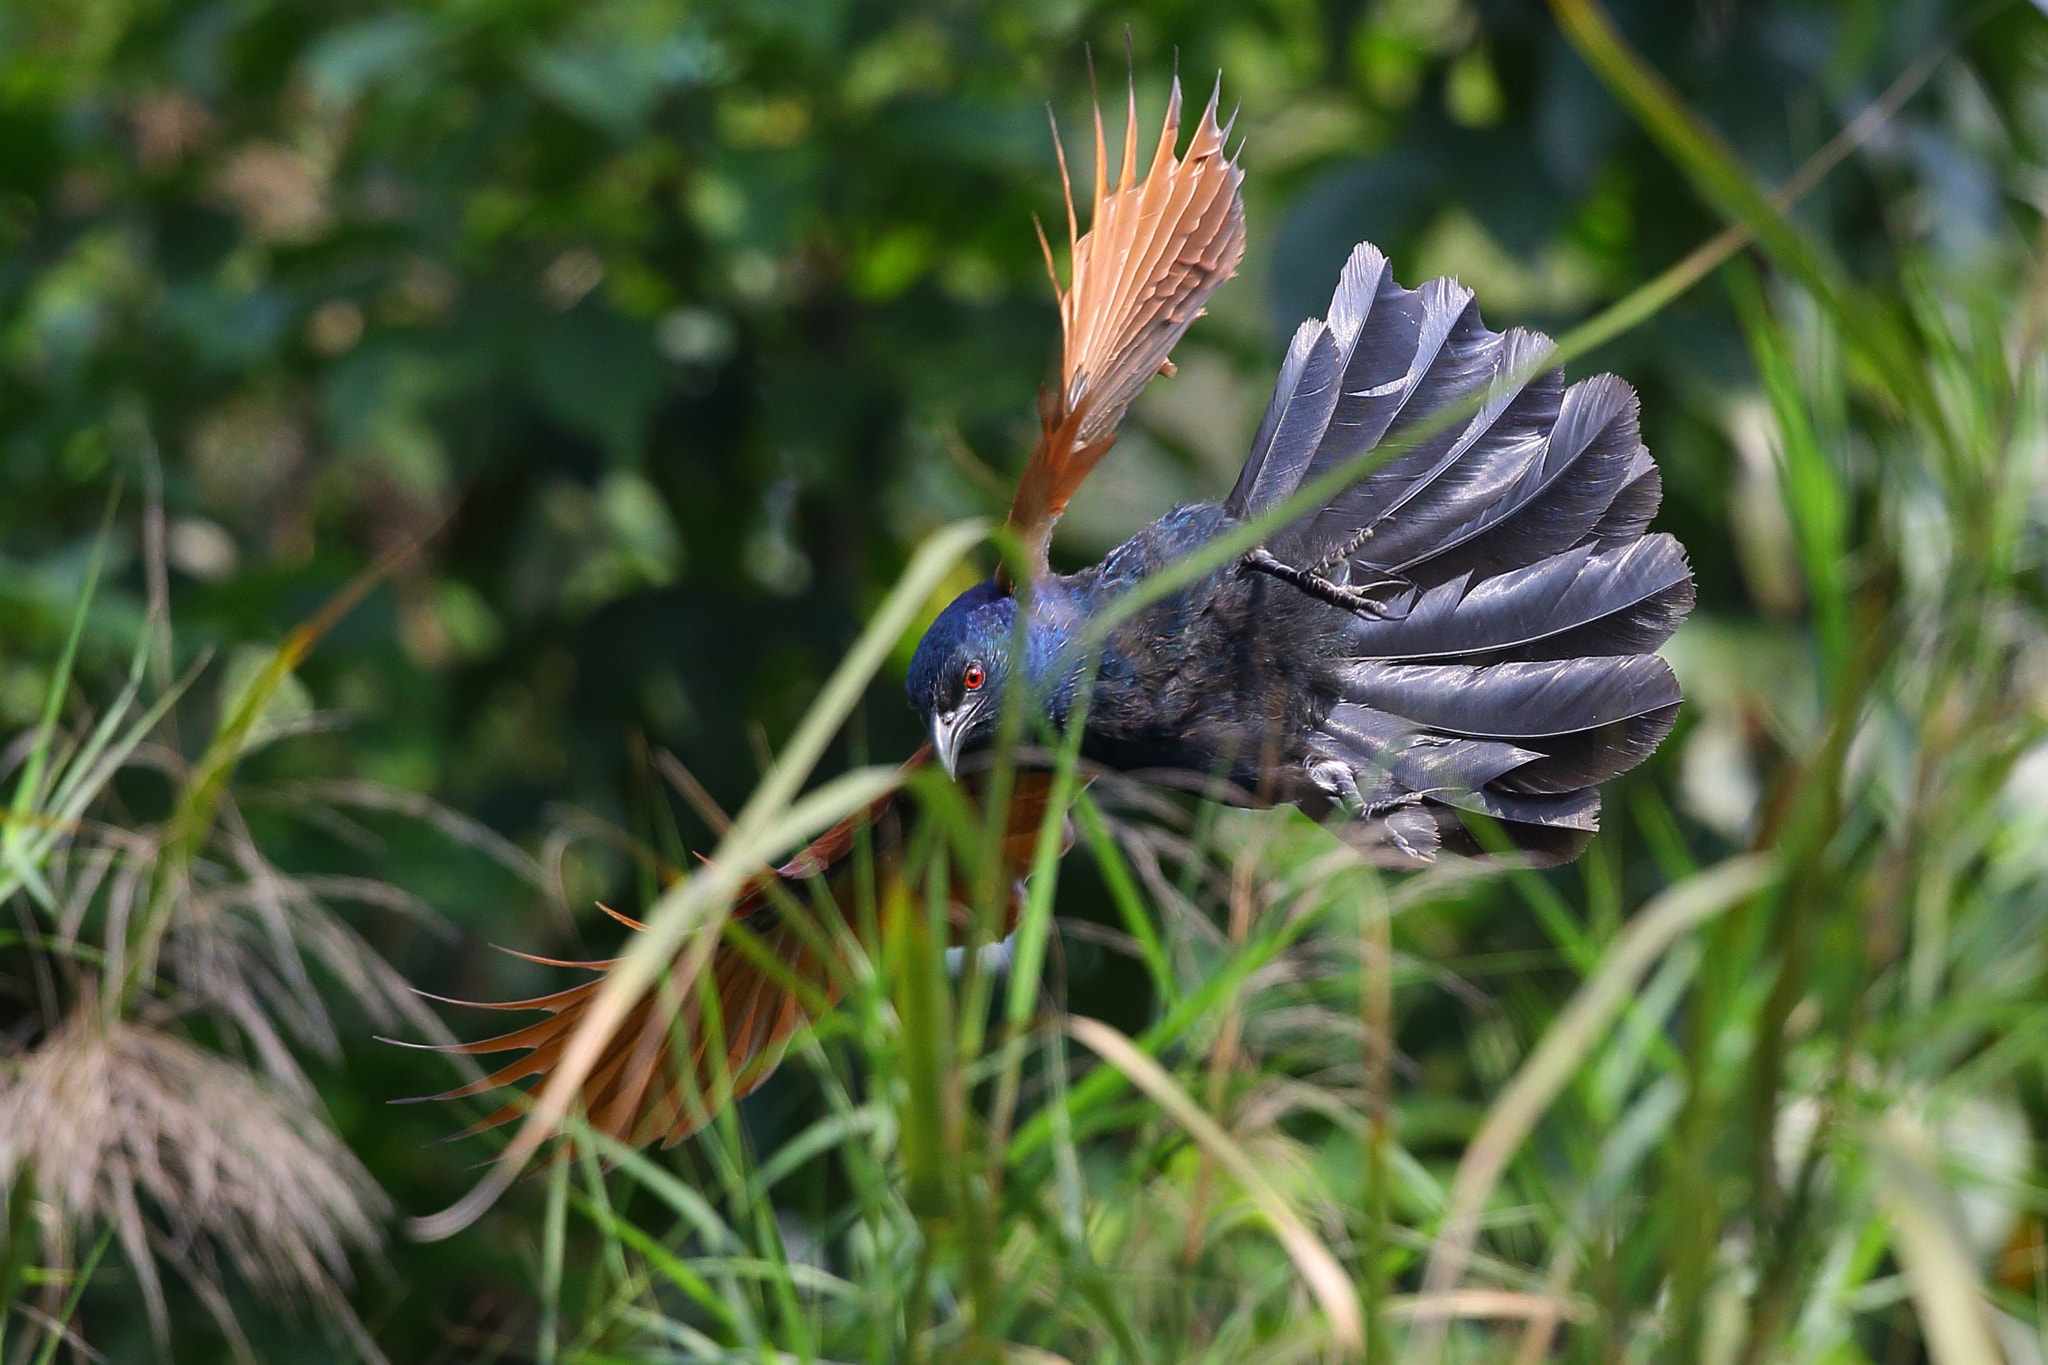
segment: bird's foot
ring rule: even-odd
[[[1316,599],[1369,619],[1398,620],[1406,617],[1415,599],[1415,585],[1398,575],[1381,575],[1377,581],[1362,585],[1340,584],[1318,573],[1288,565],[1260,546],[1247,553],[1240,563],[1241,570],[1263,573],[1287,583]],[[1391,589],[1402,596],[1387,601],[1376,595]]]
[[[1321,759],[1307,764],[1309,779],[1337,805],[1344,809],[1346,813],[1355,816],[1364,809],[1364,798],[1358,786],[1355,772],[1351,764],[1337,759]]]

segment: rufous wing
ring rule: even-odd
[[[1060,156],[1071,250],[1070,281],[1062,288],[1047,245],[1047,262],[1059,303],[1063,341],[1060,381],[1040,394],[1041,433],[1020,481],[1008,524],[1022,539],[1033,573],[1044,571],[1052,527],[1082,482],[1112,445],[1129,406],[1152,376],[1167,368],[1169,354],[1217,286],[1234,273],[1245,250],[1241,168],[1225,147],[1229,129],[1218,122],[1219,82],[1184,152],[1177,155],[1182,105],[1177,78],[1151,166],[1139,180],[1136,101],[1131,92],[1118,180],[1113,188],[1107,182],[1107,156],[1099,107],[1094,116],[1096,174],[1089,232],[1079,233],[1063,148]]]
[[[827,904],[840,907],[847,928],[856,927],[853,851],[863,827],[875,832],[877,878],[901,875],[895,858],[912,805],[898,790],[829,829],[785,863],[751,881],[732,910],[731,922],[755,941],[752,953],[733,934],[717,945],[706,967],[709,990],[673,983],[643,995],[611,1035],[580,1089],[580,1109],[594,1128],[629,1147],[685,1139],[728,1102],[746,1096],[770,1074],[814,1007],[837,1002],[843,974],[827,956],[842,926],[813,926],[808,933],[783,919],[784,890],[804,906],[816,905],[808,884],[823,877]],[[440,1049],[478,1056],[519,1051],[520,1057],[475,1081],[431,1099],[460,1099],[548,1074],[557,1066],[582,1023],[613,961],[570,962],[530,959],[593,972],[592,979],[546,996],[480,1006],[498,1011],[540,1011],[547,1017],[497,1036]],[[1012,790],[1000,849],[1011,882],[1028,868],[1050,798],[1050,773],[1019,772]],[[518,1094],[458,1137],[507,1123],[526,1111],[527,1097]],[[928,745],[903,766],[905,775],[932,761]],[[877,905],[905,903],[878,887]],[[715,1027],[705,1015],[707,997],[717,1012]],[[762,967],[761,955],[781,965],[778,972]],[[956,906],[957,929],[964,927],[964,906]]]

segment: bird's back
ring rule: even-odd
[[[1097,682],[1086,714],[1084,752],[1093,761],[1131,773],[1170,771],[1217,784],[1216,794],[1286,803],[1306,797],[1297,770],[1305,755],[1304,738],[1337,699],[1333,671],[1348,614],[1260,574],[1244,572],[1234,558],[1139,610],[1109,631],[1097,662]],[[1121,594],[1199,550],[1236,523],[1222,503],[1201,503],[1177,508],[1114,549],[1100,564],[1061,581],[1061,591],[1091,611],[1105,609]]]

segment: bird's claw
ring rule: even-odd
[[[1247,553],[1240,563],[1242,569],[1264,573],[1288,583],[1312,597],[1362,617],[1375,620],[1404,620],[1412,608],[1417,594],[1414,583],[1398,575],[1381,574],[1378,582],[1363,586],[1336,583],[1321,574],[1286,564],[1260,546]],[[1401,594],[1391,602],[1374,594],[1391,588]]]

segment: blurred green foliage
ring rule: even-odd
[[[161,492],[176,660],[268,647],[377,553],[428,536],[428,551],[339,629],[302,670],[306,702],[346,722],[257,757],[268,779],[366,779],[431,794],[543,854],[559,885],[551,899],[428,833],[378,828],[379,844],[296,835],[279,859],[345,871],[368,861],[453,921],[453,943],[393,914],[365,927],[425,988],[484,998],[544,980],[481,944],[575,951],[591,896],[635,894],[626,865],[550,839],[587,811],[631,829],[652,821],[647,746],[672,749],[732,808],[920,537],[953,518],[1003,505],[1057,332],[1031,216],[1061,217],[1048,104],[1083,164],[1091,44],[1105,89],[1131,64],[1148,121],[1175,66],[1200,89],[1219,68],[1245,142],[1252,254],[1063,530],[1061,555],[1086,560],[1174,501],[1219,493],[1241,458],[1286,332],[1323,306],[1344,253],[1361,238],[1386,248],[1406,282],[1450,271],[1477,289],[1491,320],[1563,329],[1656,274],[1722,226],[1529,0],[1277,0],[1229,8],[1171,0],[881,4],[856,0],[8,0],[0,28],[0,733],[33,725],[112,483],[124,482],[113,576],[87,626],[86,675],[115,676],[143,631],[148,500]],[[2048,126],[2048,33],[2034,8],[1921,0],[1637,0],[1612,7],[1630,39],[1763,181],[1780,182],[1931,44],[1956,42],[1959,56],[1796,215],[1877,288],[1904,253],[1959,293],[1987,287],[2038,227]],[[1795,538],[1777,507],[1757,382],[1728,292],[1710,283],[1591,359],[1637,385],[1668,493],[1661,523],[1689,545],[1702,591],[1697,641],[1735,640],[1755,682],[1804,610]],[[468,1358],[496,1331],[523,1338],[538,1192],[528,1190],[457,1245],[397,1249],[362,1307],[393,1359]],[[446,1078],[365,1041],[319,1080],[336,1121],[402,1205],[421,1210],[462,1187],[467,1151],[422,1148],[450,1116],[380,1107]],[[1685,729],[1645,780],[1683,783],[1701,848],[1741,841],[1755,814],[1757,718],[1744,691],[1705,670]],[[916,742],[911,718],[884,680],[855,743],[888,758]],[[1477,903],[1440,946],[1468,953],[1531,946]],[[1098,951],[1072,951],[1074,998],[1131,1021]],[[1417,1011],[1403,1045],[1430,1062],[1442,1004]],[[1073,913],[1101,897],[1077,877]]]

